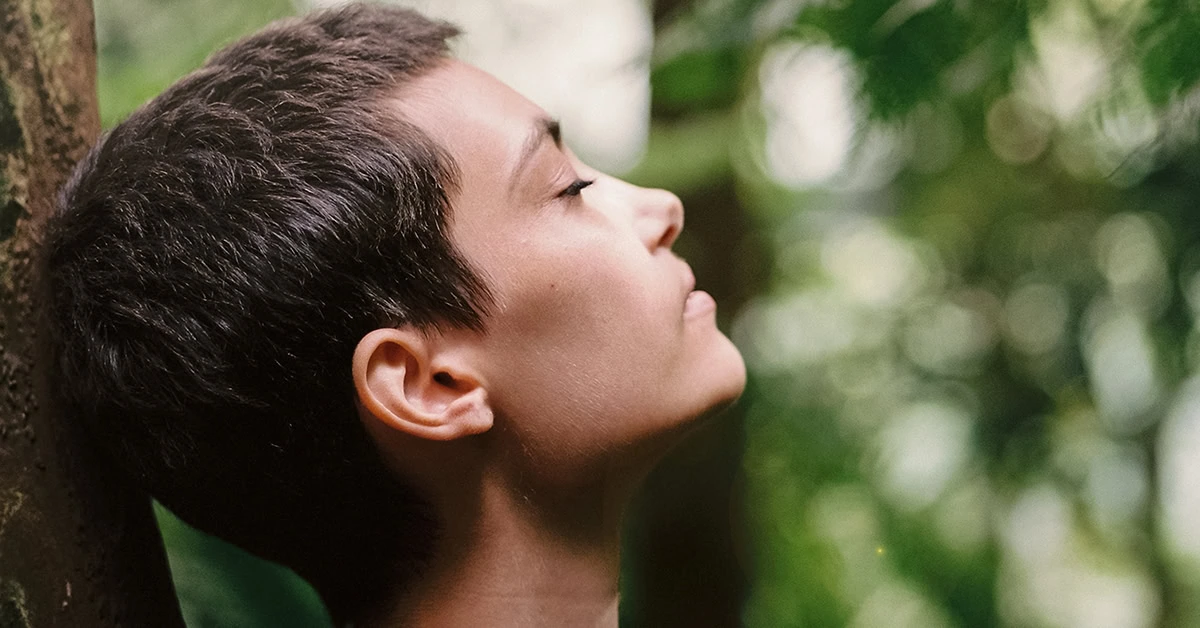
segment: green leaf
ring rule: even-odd
[[[1135,34],[1135,41],[1139,50],[1144,86],[1151,101],[1158,105],[1164,105],[1173,98],[1192,89],[1200,79],[1200,3],[1186,0],[1150,0],[1145,9],[1147,18]]]

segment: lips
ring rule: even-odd
[[[684,280],[685,294],[692,292],[695,288],[696,280],[693,272],[690,266],[685,262],[682,264],[684,272]]]
[[[706,292],[698,290],[694,290],[689,293],[684,306],[684,318],[691,318],[708,314],[716,310],[716,303],[712,296]]]
[[[683,308],[684,318],[691,318],[707,314],[715,310],[716,304],[712,296],[706,292],[694,289],[696,281],[691,267],[684,262],[684,278],[685,298]]]

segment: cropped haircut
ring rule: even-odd
[[[389,475],[358,418],[350,366],[358,340],[375,328],[392,326],[480,328],[490,299],[485,284],[456,252],[448,236],[449,198],[457,182],[456,165],[438,145],[394,111],[399,88],[444,59],[455,28],[401,8],[353,5],[282,21],[229,46],[110,131],[77,168],[44,232],[43,269],[47,285],[46,322],[54,351],[57,393],[70,416],[85,422],[94,438],[158,500],[190,524],[292,568],[315,585],[337,614],[377,600],[426,559],[436,527],[423,500]]]

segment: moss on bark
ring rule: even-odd
[[[99,132],[95,84],[95,50],[89,0],[0,0],[0,454],[0,626],[152,626],[168,628],[182,625],[149,501],[89,448],[79,426],[56,410],[44,348],[38,342],[33,254],[37,230],[53,208],[58,189]]]

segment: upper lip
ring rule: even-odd
[[[694,274],[690,266],[685,262],[683,262],[684,281],[685,293],[684,292],[685,297],[695,289],[696,281]]]

